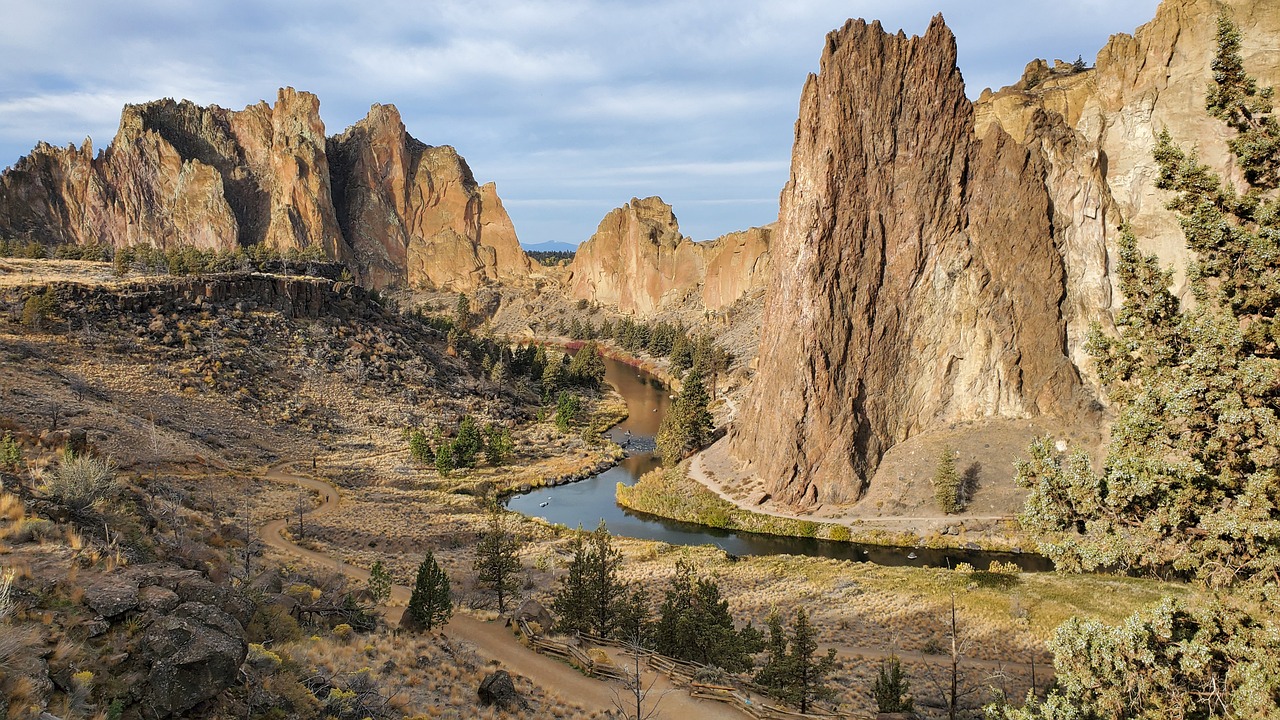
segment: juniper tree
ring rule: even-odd
[[[873,695],[876,701],[878,713],[910,713],[914,711],[913,701],[909,696],[910,684],[907,679],[900,660],[896,655],[892,655],[881,663],[876,679],[873,685]]]
[[[964,507],[962,499],[962,479],[955,462],[955,452],[951,446],[945,445],[939,455],[937,465],[932,482],[936,501],[938,506],[944,513],[953,514],[963,511]]]
[[[410,433],[408,443],[411,456],[414,460],[420,463],[427,464],[433,462],[434,458],[434,453],[429,443],[425,434],[419,429],[415,428]]]
[[[469,415],[465,415],[461,420],[458,429],[457,435],[452,444],[455,467],[466,468],[474,467],[477,455],[483,448],[483,441],[479,427],[475,419]]]
[[[449,579],[437,563],[432,552],[428,551],[418,569],[413,590],[406,611],[416,624],[428,630],[446,624],[452,615],[453,609]]]
[[[681,659],[719,667],[735,673],[752,668],[754,655],[764,648],[763,634],[749,625],[741,630],[736,629],[726,601],[722,599],[718,586],[711,579],[695,577],[691,566],[682,561],[677,563],[676,571],[666,592],[653,630],[654,648],[660,653]]]
[[[379,559],[372,565],[367,582],[367,588],[372,599],[376,603],[385,603],[390,596],[392,584],[392,580]]]
[[[593,341],[587,341],[574,356],[568,368],[569,379],[576,384],[598,389],[605,376],[605,366],[597,343]]]
[[[490,514],[489,526],[477,543],[474,564],[477,582],[491,591],[497,600],[499,614],[505,614],[508,600],[514,598],[519,593],[521,564],[519,558],[519,540],[504,524],[502,514],[493,510]]]
[[[1273,191],[1280,168],[1280,130],[1272,113],[1271,95],[1244,72],[1238,31],[1225,15],[1218,23],[1218,47],[1206,109],[1236,132],[1229,144],[1249,185],[1239,194],[1163,131],[1157,142],[1158,186],[1175,193],[1169,207],[1179,214],[1187,245],[1196,256],[1186,271],[1194,302],[1185,306],[1169,290],[1171,274],[1126,231],[1120,240],[1117,273],[1125,303],[1116,316],[1116,336],[1093,329],[1088,347],[1116,413],[1107,456],[1099,474],[1082,449],[1059,455],[1048,439],[1038,440],[1016,470],[1019,483],[1031,489],[1020,521],[1061,569],[1126,568],[1148,574],[1176,573],[1229,593],[1191,608],[1172,600],[1132,616],[1118,628],[1076,618],[1058,629],[1052,642],[1057,689],[1043,701],[1003,712],[1010,719],[1276,717],[1280,712],[1276,595],[1280,576],[1280,334],[1280,205]]]

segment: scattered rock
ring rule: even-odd
[[[148,628],[140,646],[149,656],[150,669],[144,690],[145,702],[161,718],[183,713],[198,704],[216,696],[237,680],[239,667],[245,661],[247,646],[243,628],[235,619],[213,606],[191,602],[181,604],[171,615],[157,618]]]

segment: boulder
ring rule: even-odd
[[[502,709],[527,709],[528,705],[516,690],[508,672],[504,670],[499,670],[487,675],[482,681],[478,689],[478,694],[481,704],[487,706],[495,706]]]
[[[145,586],[138,591],[139,608],[145,612],[151,612],[163,614],[171,611],[179,605],[181,601],[177,594],[170,589],[158,586]]]
[[[104,618],[113,618],[138,607],[139,601],[139,588],[137,583],[122,576],[110,576],[97,579],[85,587],[84,598],[89,607]]]
[[[158,717],[170,717],[182,714],[199,704],[216,696],[237,681],[239,667],[247,655],[247,644],[242,626],[235,619],[213,606],[188,601],[176,608],[172,614],[156,618],[146,630],[138,650],[150,665],[143,690],[144,702]]]

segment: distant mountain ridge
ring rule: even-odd
[[[579,246],[575,244],[558,241],[547,241],[547,242],[528,244],[522,243],[523,249],[527,252],[575,252]]]

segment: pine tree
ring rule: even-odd
[[[661,423],[656,440],[664,464],[673,465],[683,459],[688,452],[704,445],[710,438],[715,424],[708,408],[709,401],[701,374],[696,370],[691,370],[683,380],[681,392],[669,408]]]
[[[881,663],[878,674],[873,686],[873,695],[876,701],[878,713],[910,713],[914,711],[912,699],[908,696],[910,688],[910,684],[906,677],[898,657],[894,654]]]
[[[801,713],[807,713],[814,703],[832,697],[835,691],[827,684],[827,677],[835,665],[835,650],[828,650],[826,655],[818,656],[816,634],[809,622],[805,610],[801,607],[797,612],[788,637],[784,636],[781,619],[774,613],[769,619],[768,659],[754,680],[779,700],[796,705]]]
[[[619,625],[621,608],[627,587],[617,578],[622,559],[621,553],[613,547],[611,538],[603,519],[597,529],[588,535],[579,529],[573,544],[574,557],[553,601],[553,608],[559,616],[557,627],[564,632],[584,631],[605,637],[613,636]]]
[[[415,583],[406,612],[418,626],[431,630],[447,623],[452,614],[453,609],[451,597],[450,583],[447,576],[437,563],[432,552],[428,551],[417,572]]]
[[[932,483],[938,507],[945,513],[952,514],[960,512],[964,509],[961,497],[962,489],[961,477],[956,467],[954,449],[946,444],[940,453]]]
[[[21,449],[10,431],[6,431],[0,443],[0,466],[12,472],[16,472],[21,464],[22,460],[22,454]]]
[[[373,565],[370,570],[367,586],[370,595],[375,603],[380,604],[388,600],[391,592],[392,580],[379,559]]]
[[[451,443],[446,443],[440,445],[437,449],[435,459],[435,467],[441,476],[447,476],[455,468],[455,464],[453,452],[453,447]]]
[[[454,310],[453,319],[454,327],[461,333],[468,333],[472,328],[471,312],[470,301],[464,293],[459,293],[456,299]]]
[[[593,388],[598,388],[603,380],[606,370],[598,345],[595,341],[588,341],[578,350],[568,368],[568,374],[571,382],[580,385]]]
[[[655,649],[660,653],[681,659],[719,667],[732,672],[744,671],[752,667],[754,654],[763,649],[764,641],[762,635],[749,625],[740,632],[736,629],[726,601],[722,599],[717,584],[706,578],[695,578],[690,564],[680,561],[664,597],[653,631]]]
[[[434,461],[434,453],[431,448],[426,436],[420,429],[415,428],[410,432],[409,441],[409,449],[412,457],[415,461],[425,464],[430,463]]]
[[[486,461],[491,465],[497,467],[503,465],[514,450],[514,444],[510,429],[490,424],[487,429],[484,452]]]
[[[567,382],[566,369],[560,358],[552,356],[547,358],[541,377],[544,401],[553,397],[564,388]]]
[[[476,420],[471,415],[465,415],[460,422],[457,435],[453,443],[453,449],[454,463],[456,467],[465,468],[474,467],[477,456],[483,448],[483,440]]]
[[[497,601],[499,614],[505,614],[508,600],[514,598],[519,593],[521,564],[519,558],[519,539],[504,526],[502,515],[494,510],[490,515],[489,527],[477,543],[474,567],[478,583],[492,591]]]

